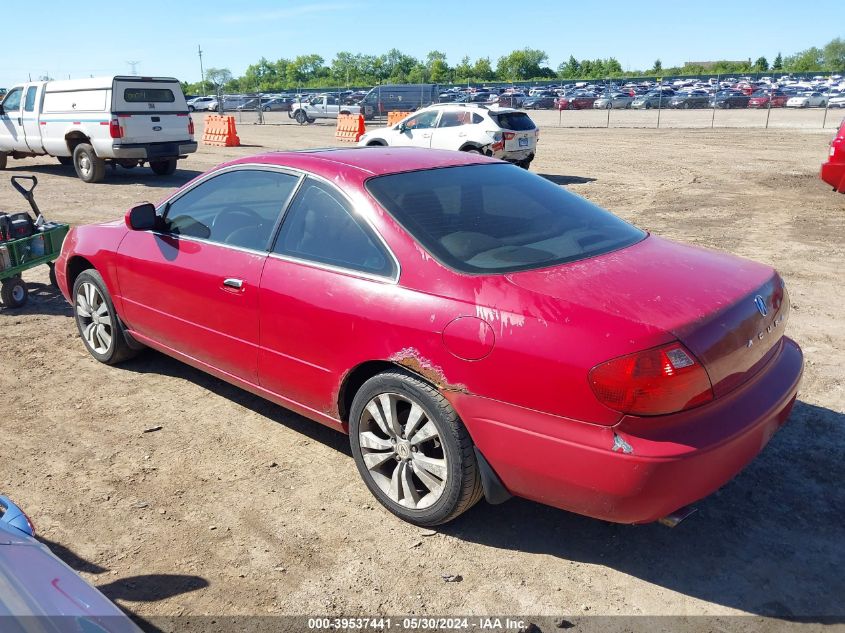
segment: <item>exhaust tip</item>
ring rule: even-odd
[[[659,519],[659,523],[670,528],[674,528],[697,511],[697,508],[689,506],[685,506],[680,508],[666,516]]]

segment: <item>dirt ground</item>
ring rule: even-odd
[[[0,310],[0,391],[3,403],[0,490],[25,507],[42,538],[89,581],[138,617],[193,615],[345,614],[726,615],[743,613],[785,618],[845,617],[843,447],[845,321],[841,315],[845,259],[845,196],[835,194],[816,177],[833,132],[820,129],[821,112],[780,114],[819,117],[819,129],[558,129],[556,111],[536,115],[543,128],[533,170],[654,232],[678,240],[728,251],[774,265],[785,278],[794,306],[786,331],[802,345],[806,358],[805,376],[791,420],[754,463],[723,489],[697,504],[699,512],[673,531],[657,524],[637,527],[608,524],[517,499],[500,506],[479,505],[450,525],[431,532],[403,523],[379,507],[358,478],[347,438],[152,351],[116,369],[97,364],[84,350],[64,299],[47,285],[46,267],[26,274],[33,296],[23,311]],[[335,145],[332,125],[242,125],[240,148],[200,148],[173,177],[156,177],[147,169],[109,171],[105,184],[85,185],[52,158],[13,161],[3,175],[37,174],[37,198],[48,217],[76,224],[118,218],[134,201],[157,201],[195,175],[224,160],[268,150]],[[7,182],[0,182],[0,209],[9,210],[24,206]],[[462,582],[444,582],[444,574],[461,575]]]

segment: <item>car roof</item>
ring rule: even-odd
[[[223,164],[219,168],[240,164],[261,164],[285,166],[306,171],[330,180],[353,178],[360,182],[374,176],[413,171],[475,164],[496,163],[500,161],[479,154],[411,147],[364,147],[360,148],[322,148],[298,151],[288,151],[270,152],[240,159]]]

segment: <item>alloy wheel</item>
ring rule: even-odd
[[[448,464],[438,429],[427,412],[417,403],[406,396],[394,393],[382,393],[371,399],[362,411],[359,428],[359,440],[363,459],[370,477],[382,492],[393,502],[404,507],[417,510],[431,507],[443,495],[448,476]]]
[[[113,338],[113,326],[112,317],[107,303],[97,287],[93,283],[85,282],[78,287],[76,298],[76,313],[80,323],[80,329],[86,342],[92,350],[98,354],[106,354],[111,346]]]

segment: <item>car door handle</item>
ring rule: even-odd
[[[224,286],[236,289],[243,289],[244,282],[240,279],[234,278],[226,278],[223,282],[223,286]]]
[[[431,136],[431,134],[430,133],[426,133],[421,136],[424,138],[430,138]]]

